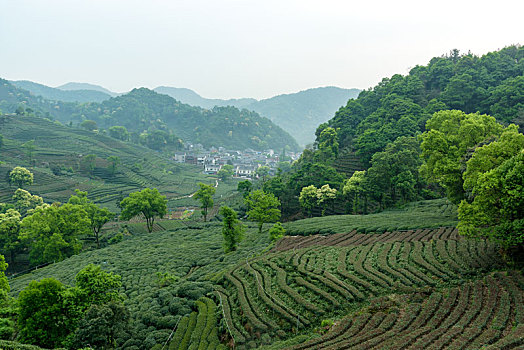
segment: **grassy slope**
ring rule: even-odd
[[[202,174],[196,166],[175,163],[152,150],[130,143],[125,143],[109,137],[82,130],[66,127],[44,119],[22,116],[12,117],[0,116],[1,130],[5,145],[0,150],[0,159],[5,163],[0,166],[0,202],[8,202],[15,188],[9,186],[6,181],[8,172],[15,166],[29,167],[35,176],[34,184],[26,188],[31,192],[42,196],[45,201],[66,201],[76,188],[88,191],[91,199],[116,211],[116,201],[123,195],[148,187],[156,187],[162,193],[173,199],[192,193],[197,189],[197,182],[213,183],[214,180]],[[90,176],[82,165],[82,156],[93,153],[97,156],[94,176]],[[31,167],[22,143],[34,140],[35,148],[35,166]],[[114,177],[108,169],[109,165],[106,159],[110,156],[118,156],[121,162]],[[74,169],[74,174],[54,175],[49,167],[55,165]]]

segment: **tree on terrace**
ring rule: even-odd
[[[141,191],[130,193],[129,196],[120,202],[120,206],[122,210],[120,217],[124,220],[128,220],[141,214],[145,217],[148,231],[152,233],[155,217],[163,217],[167,212],[167,200],[165,196],[161,195],[157,189],[147,188]]]
[[[246,197],[245,202],[248,208],[247,214],[249,219],[258,223],[259,233],[263,232],[262,231],[263,223],[274,222],[280,219],[281,212],[278,208],[280,205],[280,201],[271,193],[266,193],[261,190],[257,190],[252,192]]]
[[[212,207],[214,203],[212,197],[217,189],[211,185],[207,185],[203,183],[198,183],[200,189],[192,196],[197,200],[201,202],[202,213],[205,222],[207,219],[208,209]]]

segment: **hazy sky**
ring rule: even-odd
[[[313,87],[333,85],[348,88],[367,88],[396,73],[405,74],[415,65],[427,63],[431,57],[443,55],[454,48],[479,55],[516,43],[524,44],[524,1],[480,1],[442,0],[438,1],[306,0],[141,0],[0,0],[0,77],[12,80],[30,80],[56,87],[70,81],[99,84],[113,91],[122,92],[141,86],[152,88],[161,85],[191,88],[206,97],[224,98],[241,97],[263,98]]]

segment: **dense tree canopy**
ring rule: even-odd
[[[152,189],[146,188],[144,190],[132,193],[126,198],[120,202],[120,206],[122,209],[120,216],[122,220],[128,220],[139,215],[143,215],[146,220],[147,230],[152,233],[155,217],[163,217],[167,212],[167,200],[165,196],[161,195],[157,189]]]

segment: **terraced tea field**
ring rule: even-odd
[[[34,184],[25,188],[33,193],[42,196],[46,202],[58,201],[65,202],[76,188],[88,192],[89,199],[117,212],[116,202],[131,192],[154,186],[170,199],[171,208],[180,205],[174,199],[197,191],[197,182],[214,183],[215,179],[202,174],[199,167],[183,164],[177,164],[161,154],[141,146],[127,142],[123,142],[104,135],[64,126],[41,118],[22,116],[2,116],[3,123],[1,132],[4,137],[4,145],[0,151],[0,160],[5,163],[0,164],[0,202],[9,202],[15,189],[7,184],[7,174],[16,166],[24,166],[34,173]],[[94,153],[96,157],[92,174],[86,171],[83,161],[83,156]],[[110,172],[109,156],[116,156],[121,160],[114,175]],[[27,149],[24,144],[30,141],[34,141],[33,164],[31,164]]]
[[[283,237],[272,249],[271,254],[243,261],[225,274],[215,292],[223,309],[225,322],[232,341],[242,350],[278,342],[266,349],[282,349],[287,344],[300,343],[291,349],[475,349],[491,343],[494,349],[524,345],[524,278],[520,272],[499,273],[495,271],[505,266],[499,254],[499,248],[494,243],[463,239],[452,226],[434,229],[421,229],[369,234],[357,233],[354,229],[351,233],[300,237]],[[326,335],[304,342],[324,319],[341,319]],[[282,338],[288,341],[278,343]]]
[[[501,349],[521,348],[524,335],[524,294],[522,290],[524,279],[522,275],[514,273],[506,274],[496,273],[485,278],[442,292],[435,292],[419,301],[420,295],[414,295],[402,299],[386,298],[374,301],[374,304],[363,311],[344,319],[332,329],[330,333],[324,336],[291,348],[287,350],[328,349]]]

